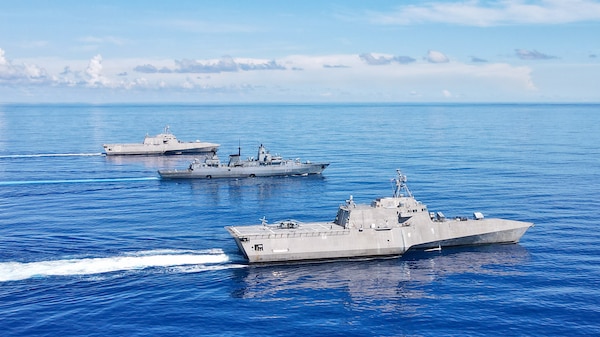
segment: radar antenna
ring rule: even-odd
[[[405,175],[403,175],[399,169],[396,170],[397,174],[397,178],[393,179],[394,185],[395,183],[395,188],[393,196],[395,198],[403,196],[402,191],[404,191],[405,192],[407,197],[411,197],[412,198],[413,196],[408,187],[406,184],[407,179]]]

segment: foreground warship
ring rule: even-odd
[[[398,176],[395,180],[395,191],[393,196],[375,199],[370,205],[355,204],[352,197],[340,206],[333,222],[302,223],[294,220],[286,220],[270,226],[263,217],[261,225],[243,226],[229,226],[225,227],[234,239],[241,252],[250,263],[295,261],[304,260],[387,256],[400,256],[410,249],[429,249],[436,250],[449,246],[472,245],[500,243],[516,243],[533,223],[501,219],[487,219],[479,212],[475,212],[472,218],[460,217],[448,219],[440,212],[429,212],[426,206],[415,199],[406,184],[406,177],[398,170]]]
[[[312,163],[309,161],[302,162],[297,159],[284,159],[279,155],[272,156],[261,143],[258,152],[257,158],[250,158],[246,160],[241,160],[241,149],[238,147],[238,153],[229,156],[229,161],[227,164],[221,163],[215,152],[202,160],[195,159],[186,170],[158,170],[161,178],[174,179],[202,178],[206,179],[217,178],[235,178],[300,175],[319,174],[328,167],[329,163]]]
[[[153,137],[146,135],[144,139],[143,143],[121,144],[104,144],[103,147],[107,156],[118,155],[161,155],[182,154],[215,153],[220,145],[213,143],[196,141],[194,142],[184,142],[179,140],[169,131],[169,127],[166,125],[164,132]]]

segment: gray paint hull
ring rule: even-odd
[[[164,145],[160,144],[156,145],[152,144],[148,145],[144,144],[107,144],[103,145],[106,156],[127,155],[167,155],[190,154],[207,154],[217,152],[219,145],[217,144],[201,142],[199,143],[194,142],[182,143],[184,142],[172,145]]]
[[[203,167],[199,168],[182,170],[159,170],[160,177],[168,179],[200,179],[223,178],[234,178],[257,177],[301,175],[320,174],[330,164],[326,163],[291,163],[283,165],[263,165],[243,166],[233,167],[225,165],[217,167]]]
[[[262,229],[260,225],[239,227],[231,226],[226,228],[234,238],[238,247],[250,263],[294,261],[320,259],[353,258],[381,256],[403,255],[408,249],[421,249],[467,245],[476,245],[498,243],[516,243],[532,224],[524,222],[495,219],[488,219],[481,221],[473,220],[467,221],[440,223],[433,222],[417,226],[386,228],[345,229],[331,223],[304,224],[296,231],[282,231]]]

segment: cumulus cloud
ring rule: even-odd
[[[398,63],[404,64],[408,64],[416,61],[417,60],[413,58],[408,56],[396,56],[395,59]]]
[[[266,62],[252,63],[238,63],[238,65],[240,69],[245,71],[256,70],[283,70],[287,69],[284,66],[280,65],[275,61],[271,60]]]
[[[515,49],[515,53],[517,57],[523,60],[544,60],[557,58],[555,56],[551,56],[537,51],[538,50],[536,50]]]
[[[322,68],[350,68],[349,66],[343,65],[334,65],[326,64],[322,66],[324,67]]]
[[[430,50],[429,50],[426,58],[428,62],[433,63],[448,63],[449,61],[448,57],[444,54],[438,51]]]
[[[102,55],[95,55],[89,62],[88,66],[85,71],[88,76],[87,84],[90,86],[106,86],[109,84],[109,80],[102,75]]]
[[[513,24],[558,24],[596,20],[600,20],[600,3],[593,0],[544,0],[522,1],[482,1],[472,0],[473,1],[446,2],[442,1],[432,2],[425,2],[414,5],[407,5],[399,6],[394,10],[378,13],[370,13],[370,20],[377,24],[405,25],[419,23],[446,23],[471,26],[489,26]]]
[[[392,63],[393,57],[391,57],[381,56],[377,57],[372,54],[368,53],[367,53],[359,55],[359,56],[361,60],[370,65],[384,65]]]
[[[70,66],[65,66],[63,70],[60,74],[61,75],[67,75],[71,73],[71,69]]]
[[[415,59],[407,56],[387,56],[383,55],[377,56],[371,53],[364,53],[359,55],[359,58],[364,62],[370,65],[386,65],[392,63],[408,64],[416,61]]]
[[[109,89],[113,92],[125,95],[129,92],[159,92],[167,94],[218,93],[238,98],[251,93],[253,98],[261,94],[268,99],[290,99],[289,93],[293,91],[295,100],[301,97],[315,97],[316,93],[329,92],[332,99],[357,99],[364,98],[375,92],[385,99],[397,100],[399,91],[415,99],[426,99],[440,96],[440,90],[447,88],[453,92],[447,97],[460,98],[471,89],[491,88],[496,93],[503,90],[512,92],[535,90],[531,76],[531,69],[496,63],[466,64],[459,62],[448,62],[448,57],[439,51],[431,51],[422,63],[408,57],[378,54],[302,55],[292,55],[275,60],[244,59],[226,57],[214,60],[150,60],[126,59],[105,61],[99,53],[88,60],[65,61],[65,65],[50,67],[55,73],[50,73],[41,66],[14,62],[4,57],[4,51],[0,49],[0,87],[36,84],[41,92],[47,92],[47,87],[62,91],[67,98],[70,88],[83,88],[92,92]],[[261,71],[279,68],[281,72]],[[447,62],[446,66],[439,66],[434,63]],[[364,83],[370,83],[366,93]],[[401,63],[408,65],[396,66]]]
[[[137,72],[146,73],[157,73],[158,71],[157,67],[153,66],[155,65],[148,64],[145,64],[141,65],[135,66],[133,70]]]
[[[186,59],[176,61],[176,66],[175,71],[179,73],[211,73],[230,72],[234,72],[238,71],[238,67],[233,58],[229,57],[224,57],[219,60],[215,62],[205,62],[196,60]]]
[[[3,49],[0,49],[0,66],[4,66],[8,65],[8,60],[6,59],[4,55],[5,53]]]
[[[36,65],[21,63],[23,64],[16,64],[5,57],[5,53],[3,49],[0,49],[0,82],[23,83],[39,83],[46,82],[50,79],[46,70]]]
[[[217,60],[197,60],[189,59],[175,60],[175,64],[173,68],[163,67],[159,68],[151,64],[138,65],[133,69],[137,72],[148,73],[212,73],[233,72],[244,71],[267,70],[285,70],[286,68],[278,63],[274,60],[264,61],[266,60],[247,60],[235,59],[229,56],[225,56]]]

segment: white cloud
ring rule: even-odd
[[[27,63],[16,64],[5,57],[5,53],[3,49],[0,49],[0,83],[14,84],[31,83],[43,83],[48,81],[49,79],[48,75],[45,69],[34,64],[25,64]]]
[[[229,56],[225,56],[219,59],[207,60],[195,60],[189,59],[175,60],[173,66],[164,66],[160,67],[150,63],[147,63],[135,66],[133,70],[140,73],[211,73],[234,72],[246,71],[267,70],[285,70],[285,66],[278,64],[275,60],[247,59],[233,58]]]
[[[395,25],[405,25],[419,23],[446,23],[471,26],[486,26],[520,24],[556,24],[587,21],[595,21],[600,20],[600,3],[592,0],[539,0],[535,1],[511,0],[486,2],[474,0],[455,2],[432,2],[415,5],[405,5],[389,12],[373,13],[369,15],[371,21],[378,24]]]
[[[88,36],[78,39],[82,42],[90,44],[110,44],[114,45],[121,46],[125,44],[125,40],[124,39],[112,36],[96,37],[98,36]]]
[[[411,63],[417,61],[413,58],[408,56],[400,56],[382,55],[378,55],[371,53],[365,53],[358,56],[363,60],[363,61],[370,65],[384,65],[396,62],[402,64],[406,64]]]
[[[427,58],[428,62],[433,63],[448,63],[449,61],[448,57],[444,54],[438,51],[430,50],[428,52]]]
[[[556,57],[539,52],[536,50],[532,50],[519,49],[515,50],[515,55],[516,53],[517,57],[523,60],[540,60],[555,59]]]
[[[4,50],[0,49],[0,66],[5,66],[9,63],[8,62],[4,55],[5,54]]]
[[[327,99],[344,101],[371,100],[425,100],[439,98],[444,89],[454,98],[477,97],[476,92],[488,91],[495,98],[502,93],[508,96],[512,94],[523,95],[536,90],[529,67],[517,67],[507,64],[490,62],[473,64],[449,62],[447,56],[437,51],[430,51],[424,60],[405,63],[398,61],[396,56],[383,54],[293,55],[274,60],[242,58],[230,58],[228,63],[222,59],[190,61],[193,66],[213,64],[221,72],[212,72],[209,77],[203,73],[193,72],[193,67],[187,72],[168,71],[164,72],[152,70],[166,68],[176,70],[176,60],[130,59],[113,59],[105,60],[98,54],[87,61],[75,60],[39,59],[39,64],[30,61],[26,64],[16,65],[4,56],[4,51],[0,48],[0,88],[10,86],[21,86],[42,92],[49,87],[62,90],[64,97],[69,97],[69,90],[79,88],[95,92],[108,89],[126,96],[127,92],[145,92],[155,98],[174,99],[166,94],[191,95],[218,93],[222,99],[240,99],[249,97],[259,100],[312,100]],[[223,71],[226,64],[239,66],[246,65],[247,70]],[[375,65],[365,60],[365,55],[384,62]],[[143,67],[152,71],[138,72],[132,70],[140,65],[153,65]],[[463,95],[470,92],[471,96]]]
[[[90,86],[106,86],[110,84],[110,81],[102,75],[102,59],[101,55],[96,55],[90,60],[87,68],[85,73],[89,76],[87,83]]]

